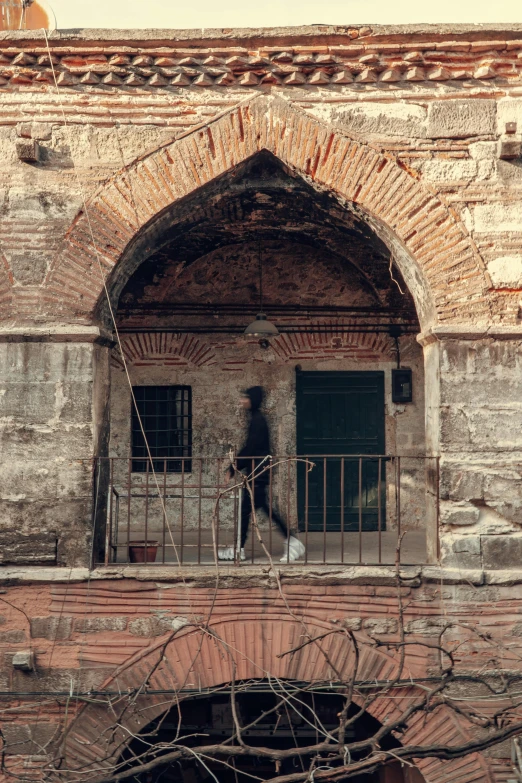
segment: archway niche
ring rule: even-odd
[[[239,446],[244,425],[237,406],[242,388],[263,385],[274,455],[284,458],[299,452],[299,412],[295,409],[301,373],[329,374],[335,383],[339,375],[382,376],[382,417],[382,436],[378,452],[394,458],[380,465],[381,478],[370,478],[376,516],[369,531],[387,530],[385,563],[393,560],[400,513],[407,562],[423,562],[427,558],[423,354],[416,337],[420,329],[416,308],[421,301],[425,319],[431,309],[422,279],[411,265],[410,279],[417,274],[415,301],[396,261],[396,247],[390,248],[363,216],[332,193],[314,186],[265,149],[165,209],[136,235],[107,281],[131,383],[137,388],[174,386],[191,391],[190,440],[180,454],[188,462],[153,464],[157,472],[185,473],[206,486],[219,484],[220,461]],[[147,514],[147,535],[160,542],[159,558],[169,563],[179,557],[165,540],[164,511],[185,527],[177,532],[188,542],[195,537],[201,543],[201,527],[212,515],[211,493],[187,500],[183,491],[172,491],[166,503],[158,495],[152,504],[136,495],[123,513],[128,538],[116,540],[115,559],[125,558],[128,539],[143,535],[143,514]],[[116,459],[113,480],[119,496],[130,495],[127,458],[133,451],[132,406],[125,365],[118,349],[113,352],[110,455]],[[284,477],[281,472],[273,488],[274,501],[294,526],[317,532],[305,519],[296,464]],[[392,401],[392,371],[399,361],[413,372],[413,399],[408,405]],[[271,340],[246,339],[242,332],[262,306],[281,333]],[[237,525],[237,501],[231,497],[219,522],[226,544],[231,544]],[[375,538],[359,556],[371,562],[382,561],[382,548]],[[110,314],[105,299],[100,300],[97,317],[109,325]],[[340,545],[335,536],[328,536],[329,561]],[[351,520],[339,524],[354,532],[358,524],[355,506]],[[330,519],[322,527],[344,534]],[[143,411],[152,409],[156,398],[143,401]],[[402,513],[397,502],[397,478],[402,498]],[[138,487],[149,478],[135,477]],[[370,404],[363,416],[374,415]]]
[[[314,768],[318,771],[339,766],[343,759],[332,761],[330,752],[304,751],[336,734],[344,704],[342,692],[330,686],[313,688],[310,684],[260,679],[221,686],[212,691],[190,696],[150,723],[126,747],[118,762],[124,770],[135,769],[137,764],[176,750],[176,742],[192,749],[199,746],[202,754],[158,765],[148,773],[134,776],[134,780],[149,783],[207,783],[216,779],[223,783],[248,783],[253,779],[264,780]],[[204,746],[225,744],[229,747],[237,746],[234,712],[239,726],[246,727],[241,739],[250,746],[284,752],[302,747],[303,753],[276,760],[261,756],[218,756],[214,758],[204,754]],[[411,764],[405,765],[391,761],[376,771],[349,778],[352,783],[425,783],[421,772]],[[348,710],[347,717],[349,724],[345,736],[346,743],[363,742],[376,734],[383,727],[380,722],[354,704]],[[390,734],[380,742],[380,749],[394,751],[401,743]],[[352,763],[364,759],[365,752],[349,756]],[[151,754],[151,744],[162,748],[159,754]]]
[[[358,730],[367,736],[375,726],[398,722],[416,699],[422,699],[424,692],[414,681],[426,675],[415,657],[406,666],[412,682],[393,687],[391,683],[398,675],[399,657],[387,651],[366,644],[356,664],[353,648],[344,635],[329,633],[332,624],[304,608],[298,621],[290,616],[281,602],[268,602],[262,612],[246,611],[232,600],[226,617],[213,617],[205,628],[195,627],[188,618],[174,617],[179,631],[164,633],[155,643],[132,656],[107,679],[103,687],[109,692],[122,694],[109,711],[102,698],[87,704],[71,722],[63,748],[63,766],[74,778],[75,770],[95,769],[110,774],[130,741],[154,722],[158,724],[187,699],[187,705],[193,698],[221,693],[230,698],[231,683],[259,686],[267,692],[266,681],[293,689],[293,683],[310,691],[327,691],[338,682],[349,682],[357,665],[357,683],[365,684],[390,680],[390,685],[371,700],[356,686],[353,698],[354,704],[365,710],[365,716]],[[435,709],[412,714],[400,730],[401,745],[428,746],[438,738],[445,738],[453,744],[465,743],[473,734],[473,725],[444,704]],[[458,767],[461,783],[469,783],[489,777],[487,760],[482,754],[474,753],[459,761],[424,757],[416,764],[426,783],[443,783]],[[311,654],[310,646],[302,643],[304,623],[311,638],[321,638],[322,654]],[[131,705],[124,694],[131,693]]]

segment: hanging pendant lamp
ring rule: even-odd
[[[279,335],[279,332],[275,324],[267,320],[266,316],[263,312],[262,283],[262,266],[260,244],[259,246],[259,281],[260,303],[260,311],[256,316],[255,320],[247,326],[244,332],[244,335],[249,336],[254,336],[262,338],[274,337]]]

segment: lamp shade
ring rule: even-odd
[[[255,321],[248,325],[244,332],[245,335],[260,337],[273,337],[279,335],[279,331],[275,325],[267,320],[265,313],[257,313]]]

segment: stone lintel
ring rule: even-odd
[[[452,324],[435,326],[421,333],[417,336],[417,340],[423,347],[436,342],[447,340],[469,340],[471,341],[483,339],[510,340],[522,340],[522,325],[484,324]]]
[[[68,324],[14,325],[7,324],[0,327],[0,342],[20,343],[25,342],[80,343],[93,343],[110,346],[115,345],[113,335],[100,327],[89,325],[72,325]]]
[[[213,587],[216,583],[216,566],[192,566],[188,567],[168,566],[130,566],[123,564],[93,569],[81,568],[22,566],[0,566],[0,584],[64,583],[109,580],[134,579],[139,582],[155,582],[167,586]],[[396,566],[315,566],[282,566],[277,568],[282,584],[296,584],[339,585],[346,584],[394,586],[396,582]],[[506,585],[522,583],[522,568],[494,571],[443,567],[436,565],[401,566],[401,575],[404,585],[414,587],[424,583],[481,585],[486,584]],[[221,588],[272,587],[276,586],[275,576],[267,572],[265,567],[224,565],[219,567],[220,583]]]
[[[317,39],[336,37],[350,41],[356,38],[398,38],[418,36],[420,40],[427,35],[434,39],[445,37],[452,41],[462,37],[472,40],[484,40],[504,34],[508,38],[522,37],[522,23],[494,23],[481,25],[463,24],[422,24],[387,25],[369,24],[336,25],[324,24],[276,27],[210,28],[182,29],[160,28],[132,29],[111,29],[86,28],[50,31],[48,37],[51,47],[60,43],[73,42],[123,42],[140,46],[149,45],[198,42],[213,42],[248,41],[259,38],[277,43],[294,39],[311,39],[310,44]],[[46,42],[42,30],[1,31],[0,41],[18,42],[37,41]]]

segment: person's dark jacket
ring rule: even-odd
[[[248,475],[252,473],[253,466],[258,467],[262,463],[263,467],[268,465],[268,461],[263,462],[262,458],[270,455],[270,441],[268,424],[265,417],[260,409],[262,404],[264,395],[262,387],[255,386],[248,389],[243,393],[250,399],[251,407],[249,414],[250,418],[246,442],[237,455],[237,468]],[[269,477],[268,470],[255,480],[268,482]],[[252,457],[256,458],[253,462]]]

